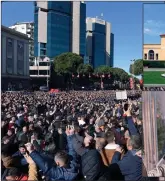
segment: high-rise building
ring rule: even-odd
[[[29,39],[29,59],[31,62],[34,58],[34,23],[32,22],[18,22],[16,23],[12,26],[8,27],[15,30],[19,32],[27,35]]]
[[[88,63],[92,64],[94,68],[95,68],[101,65],[113,66],[114,39],[114,35],[112,32],[110,23],[96,17],[97,18],[87,18],[86,21],[86,54],[88,62]]]
[[[56,56],[66,52],[71,52],[76,53],[84,57],[86,52],[86,4],[82,2],[60,1],[50,1],[40,2],[36,1],[35,4],[34,23],[35,21],[34,28],[34,53],[36,57],[44,57],[46,56],[50,58],[54,58]]]

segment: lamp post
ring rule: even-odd
[[[133,95],[135,92],[135,80],[133,74],[134,76],[134,67],[135,59],[131,60],[132,63],[133,61],[132,66],[132,73],[131,73],[133,80]]]

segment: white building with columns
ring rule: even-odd
[[[4,26],[1,26],[1,69],[2,81],[1,86],[2,90],[20,90],[25,88],[29,88],[29,83],[30,79],[29,72],[29,40],[28,36],[24,34]]]

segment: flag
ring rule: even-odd
[[[130,78],[130,89],[133,89],[134,87],[134,82],[133,78]]]

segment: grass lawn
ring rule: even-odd
[[[144,84],[165,84],[165,77],[162,77],[161,74],[165,74],[165,72],[159,71],[161,72],[156,71],[146,72],[144,70],[143,75],[144,77],[143,78]]]

